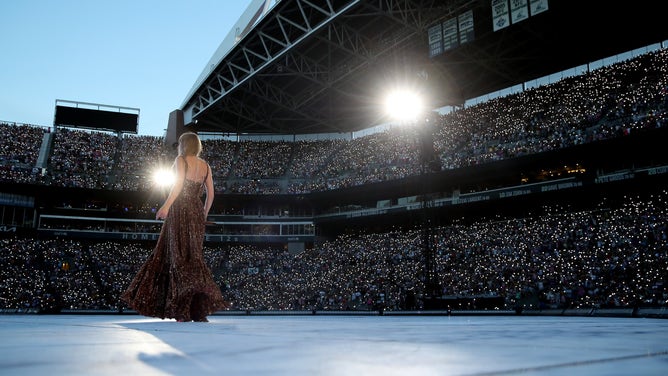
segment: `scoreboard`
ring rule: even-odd
[[[429,27],[427,31],[428,36],[429,56],[434,57],[456,48],[464,44],[474,41],[475,37],[475,23],[473,10],[469,10],[464,12]],[[492,30],[496,31],[520,22],[540,13],[547,11],[549,8],[548,0],[490,0],[491,8]]]
[[[137,133],[138,123],[139,109],[69,101],[60,100],[56,100],[56,104],[54,120],[54,126],[64,126],[68,127],[92,129],[129,133]]]

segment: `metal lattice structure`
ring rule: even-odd
[[[424,30],[436,20],[475,1],[422,1],[400,0],[371,1],[359,0],[283,0],[228,55],[187,103],[185,111],[204,128],[239,133],[250,132],[277,133],[347,132],[352,128],[362,129],[378,121],[379,114],[374,112],[375,103],[371,103],[381,88],[364,76],[382,59],[392,59],[397,51],[404,51],[417,42],[424,42]]]
[[[429,100],[427,106],[460,105],[467,99],[538,77],[668,38],[668,28],[648,27],[662,25],[660,2],[640,1],[624,5],[602,1],[551,0],[548,12],[498,32],[492,32],[490,0],[281,0],[230,51],[185,101],[183,107],[186,125],[197,130],[241,134],[297,134],[357,131],[385,121],[380,102],[382,94],[393,83],[418,87]],[[430,26],[472,9],[475,17],[475,40],[440,56],[429,59],[427,30]],[[607,14],[601,17],[604,7]]]

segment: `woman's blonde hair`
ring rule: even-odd
[[[196,133],[191,132],[187,132],[182,134],[179,138],[179,142],[178,149],[179,155],[192,156],[197,156],[201,153],[202,147],[201,141]]]

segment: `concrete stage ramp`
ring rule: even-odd
[[[668,320],[640,318],[489,316],[252,316],[209,316],[210,323],[183,323],[131,315],[18,315],[0,315],[0,375],[332,375],[583,375],[668,375]]]

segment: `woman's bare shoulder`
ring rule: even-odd
[[[208,162],[200,157],[198,157],[198,162],[204,165],[204,166],[208,166]]]

